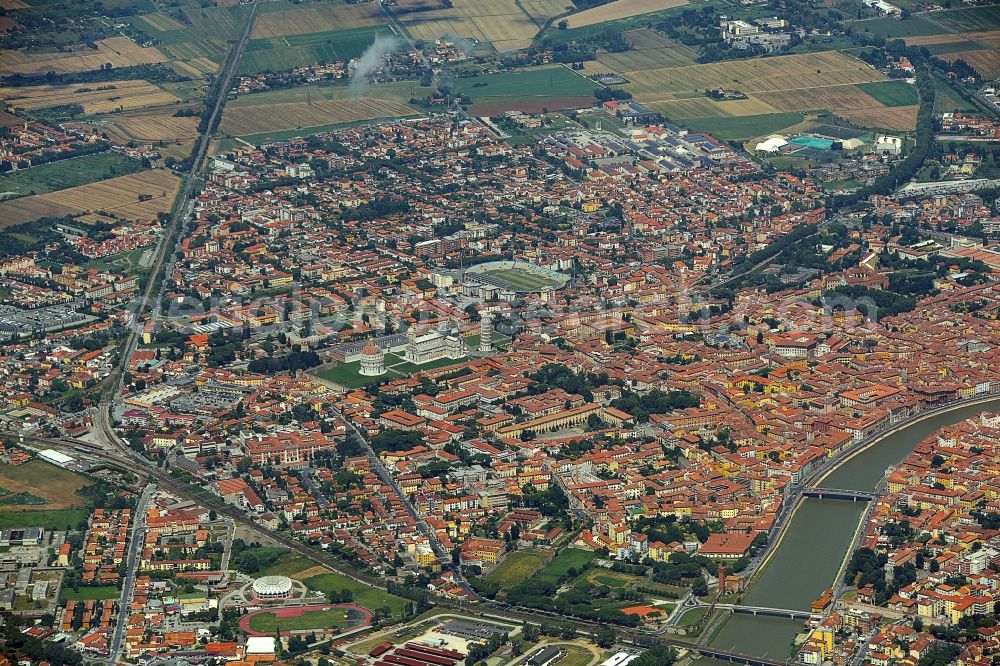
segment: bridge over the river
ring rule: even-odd
[[[826,488],[807,488],[802,491],[802,496],[823,499],[831,499],[855,501],[871,501],[876,498],[876,494],[870,491],[866,491],[846,489]]]

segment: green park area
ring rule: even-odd
[[[569,574],[571,569],[578,571],[592,562],[596,557],[596,552],[575,548],[568,548],[563,551],[536,574],[536,578],[540,580],[557,581]]]
[[[307,578],[303,582],[308,588],[326,593],[349,591],[352,595],[352,602],[367,609],[377,614],[387,607],[393,617],[400,617],[407,606],[410,602],[406,599],[390,594],[383,590],[359,582],[337,573],[329,572]]]
[[[547,552],[537,549],[527,549],[509,554],[498,566],[489,573],[487,580],[498,585],[500,589],[506,589],[532,576],[547,559]]]

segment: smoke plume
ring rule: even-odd
[[[376,35],[375,39],[365,52],[355,61],[351,81],[351,96],[355,98],[360,97],[367,89],[369,85],[368,76],[380,66],[385,56],[398,50],[402,45],[402,40],[394,36],[388,35]]]

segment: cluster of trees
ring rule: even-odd
[[[507,642],[508,638],[507,633],[492,634],[485,644],[476,643],[471,645],[466,659],[466,663],[471,664],[477,664],[486,659],[495,652]]]
[[[383,218],[395,214],[409,212],[410,204],[404,199],[389,197],[378,197],[369,203],[341,211],[341,216],[344,221],[359,221],[364,222]]]
[[[4,609],[0,615],[0,652],[15,662],[19,655],[27,657],[36,662],[45,661],[51,664],[70,666],[81,666],[83,662],[82,654],[74,649],[70,645],[44,640],[22,633],[24,619]]]
[[[171,68],[161,64],[155,63],[113,68],[107,67],[79,72],[65,73],[57,73],[51,70],[44,74],[15,74],[1,78],[3,85],[14,87],[21,87],[43,85],[59,85],[89,83],[96,83],[121,80],[144,79],[154,83],[161,83],[185,81],[188,77],[180,75]]]
[[[565,494],[557,484],[552,483],[545,491],[537,490],[532,484],[526,484],[522,489],[522,496],[520,501],[523,506],[537,509],[545,516],[562,516],[569,505],[568,500]]]
[[[872,321],[877,321],[879,317],[894,316],[903,312],[910,312],[916,307],[917,299],[914,297],[883,290],[857,285],[841,285],[825,293],[825,298],[835,300],[840,297],[845,297],[854,301],[854,307]]]
[[[899,47],[895,42],[890,45],[890,50],[907,56],[915,68],[920,104],[918,112],[914,147],[910,153],[887,173],[878,177],[870,184],[852,193],[837,195],[830,200],[831,207],[837,209],[849,207],[866,200],[873,194],[886,195],[894,191],[897,186],[916,176],[933,147],[935,131],[933,113],[935,97],[935,89],[930,72],[927,47]]]
[[[651,414],[665,414],[675,410],[700,406],[700,398],[697,394],[684,390],[677,390],[663,391],[659,389],[654,389],[644,394],[626,392],[619,398],[610,403],[613,407],[631,414],[637,422],[647,422]]]
[[[419,432],[394,429],[386,429],[381,432],[370,440],[371,447],[377,452],[406,450],[422,443],[423,439]]]
[[[322,361],[317,353],[312,351],[295,351],[289,354],[281,356],[256,359],[248,364],[248,369],[252,372],[267,374],[311,368],[320,365]]]
[[[609,588],[602,586],[595,586],[589,589],[585,587],[578,587],[556,596],[559,583],[554,580],[531,578],[510,588],[506,594],[506,600],[512,604],[548,611],[598,622],[630,627],[637,626],[640,621],[638,617],[625,614],[613,606],[595,603],[595,599],[607,598],[612,594]],[[620,598],[634,596],[637,600],[641,595],[635,592],[619,591],[615,593]],[[485,592],[497,593],[487,587]]]
[[[247,545],[242,539],[235,539],[231,547],[231,554],[233,566],[243,573],[252,575],[275,564],[281,557],[288,553],[288,549],[277,547],[262,547],[258,545],[252,547]]]

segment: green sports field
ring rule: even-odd
[[[559,285],[559,281],[544,275],[535,274],[519,269],[498,269],[486,271],[486,274],[493,276],[504,281],[513,288],[520,291],[534,291],[548,287],[554,287]]]
[[[252,616],[249,620],[249,625],[252,630],[261,633],[272,634],[277,631],[304,631],[334,628],[341,629],[356,624],[364,618],[358,610],[341,608],[332,608],[327,610],[308,610],[297,616],[285,617],[279,617],[274,613],[262,613]]]

